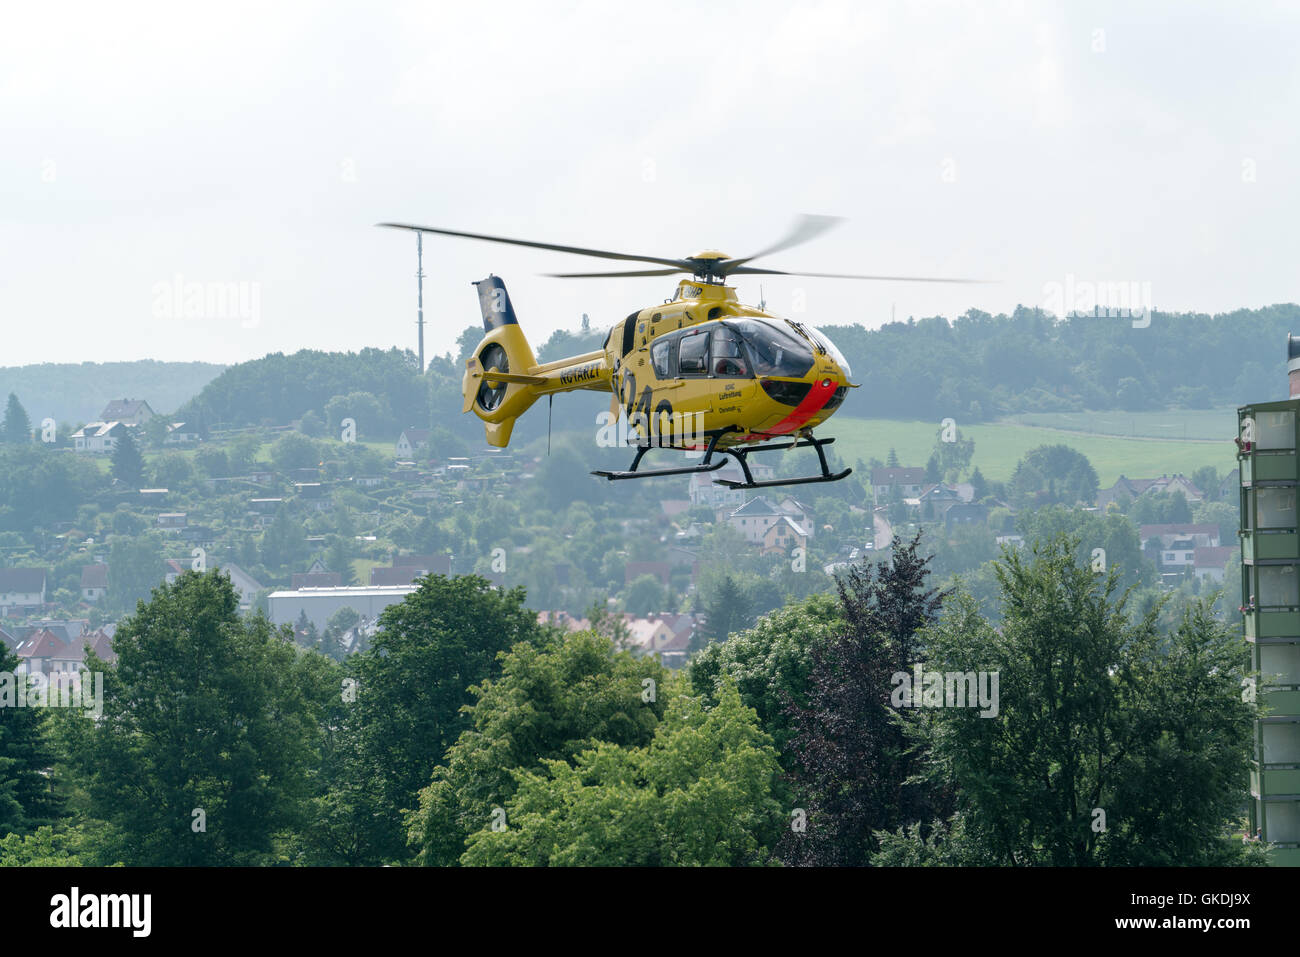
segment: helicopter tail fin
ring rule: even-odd
[[[464,402],[463,411],[472,411],[484,421],[487,442],[497,448],[508,445],[515,420],[541,396],[537,386],[547,383],[546,377],[530,374],[537,365],[535,354],[519,326],[504,281],[492,275],[475,283],[481,307],[485,336],[466,363],[467,367],[462,386]],[[494,379],[494,371],[502,377]]]

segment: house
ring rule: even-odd
[[[689,478],[688,497],[692,507],[706,507],[731,511],[746,503],[745,491],[716,484],[716,479],[741,482],[745,481],[743,472],[738,463],[728,457],[724,466],[716,471],[692,473]],[[754,481],[766,481],[775,477],[775,468],[770,465],[754,461],[749,464]]]
[[[108,566],[102,562],[82,567],[80,588],[83,600],[94,603],[106,595],[108,583]]]
[[[17,673],[52,675],[80,670],[79,665],[84,654],[79,654],[72,642],[64,640],[48,629],[39,629],[18,643],[15,653],[19,660]]]
[[[783,515],[763,533],[762,543],[762,554],[778,554],[789,555],[794,548],[807,548],[807,537],[802,530],[789,515]]]
[[[359,488],[376,488],[382,486],[386,479],[380,475],[364,475],[354,477],[352,481],[355,486]]]
[[[1181,492],[1189,503],[1198,502],[1204,499],[1204,493],[1198,488],[1184,475],[1178,473],[1172,476],[1167,475],[1150,479],[1130,479],[1122,474],[1110,488],[1099,490],[1097,494],[1097,507],[1104,511],[1111,502],[1121,505],[1131,501],[1144,494],[1166,492]]]
[[[161,513],[157,516],[156,521],[158,527],[164,530],[179,531],[185,528],[188,523],[187,513],[183,512],[171,512],[169,513]]]
[[[918,516],[921,520],[934,521],[944,519],[949,508],[961,501],[960,493],[955,489],[941,483],[939,484],[927,484],[917,498]]]
[[[747,542],[762,546],[769,529],[783,518],[789,518],[802,537],[812,538],[814,525],[812,514],[809,508],[791,497],[787,497],[777,506],[764,496],[760,495],[730,513],[725,520],[744,535]]]
[[[75,452],[99,454],[110,453],[114,451],[118,442],[127,432],[126,426],[119,421],[97,421],[85,425],[71,435]]]
[[[184,572],[192,570],[189,565],[179,560],[173,559],[165,559],[163,563],[164,570],[163,575],[164,581],[168,584],[174,584],[176,581]]]
[[[164,444],[171,445],[194,444],[202,441],[202,435],[195,424],[183,422],[173,422],[168,425],[166,435],[164,439]]]
[[[1193,564],[1193,572],[1197,578],[1208,578],[1221,583],[1224,579],[1226,565],[1235,551],[1234,547],[1223,546],[1219,547],[1198,547],[1194,549]]]
[[[902,498],[919,497],[925,482],[925,468],[884,467],[872,469],[871,476],[875,505],[886,504],[896,491]]]
[[[229,577],[239,598],[239,607],[241,611],[248,611],[259,592],[265,588],[262,584],[237,565],[230,563],[226,563],[220,566],[220,571]]]
[[[1186,539],[1191,541],[1194,547],[1220,547],[1220,526],[1215,523],[1183,523],[1181,524],[1155,524],[1141,525],[1139,529],[1140,546],[1145,550],[1149,542],[1154,539],[1159,540],[1159,547],[1163,549],[1171,548],[1176,541]]]
[[[955,527],[969,525],[986,525],[991,508],[985,504],[958,502],[951,505],[944,514],[945,531],[950,533]]]
[[[401,460],[411,460],[417,452],[428,447],[431,430],[427,429],[407,428],[400,433],[396,445],[396,459]]]
[[[1179,538],[1162,547],[1160,551],[1160,564],[1162,569],[1179,569],[1192,566],[1194,562],[1194,554],[1196,547],[1194,540],[1190,538]]]
[[[1217,492],[1218,500],[1232,502],[1236,500],[1239,492],[1239,470],[1235,468],[1229,471],[1219,486]]]
[[[107,422],[116,421],[129,426],[139,426],[149,421],[155,414],[145,400],[127,399],[115,399],[108,403],[101,414],[101,420]]]
[[[16,647],[19,641],[17,637],[0,626],[0,650],[8,651],[12,652]]]
[[[0,569],[0,617],[32,612],[39,609],[45,604],[48,578],[47,570],[43,568],[19,567]]]
[[[563,628],[567,631],[572,632],[587,630],[592,626],[587,618],[577,618],[562,610],[555,611],[542,611],[537,613],[537,622],[542,625],[552,625]]]

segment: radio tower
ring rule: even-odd
[[[424,346],[423,329],[424,325],[422,299],[422,281],[425,275],[422,268],[422,233],[417,231],[417,298],[418,356],[419,370],[422,375],[424,371]]]

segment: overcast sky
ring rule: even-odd
[[[739,257],[768,244],[801,211],[846,216],[836,231],[761,263],[779,269],[996,278],[987,287],[765,278],[768,307],[825,325],[930,315],[1041,305],[1053,281],[1148,282],[1156,309],[1218,311],[1300,300],[1295,225],[1300,219],[1300,11],[1294,3],[617,3],[606,2],[286,4],[8,4],[0,31],[0,364],[145,358],[237,361],[280,350],[415,346],[415,236],[373,226],[390,219],[675,258],[712,246]],[[493,272],[504,277],[525,330],[536,344],[587,314],[601,327],[672,294],[672,279],[555,280],[538,273],[605,268],[600,261],[432,236],[425,240],[427,352],[445,352],[478,312],[470,282]],[[177,285],[243,283],[245,311],[190,315],[170,291]],[[758,301],[758,282],[743,281],[741,298]]]

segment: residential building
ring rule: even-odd
[[[155,414],[145,400],[129,399],[115,399],[108,403],[101,414],[101,420],[107,422],[116,421],[129,426],[137,426],[142,425],[149,421]]]
[[[407,428],[400,433],[396,445],[396,458],[403,461],[412,459],[421,451],[427,449],[431,430],[427,429]]]
[[[32,567],[0,568],[0,616],[9,616],[28,613],[39,610],[46,602],[48,574],[46,569]]]
[[[1143,494],[1165,492],[1181,492],[1189,503],[1198,502],[1204,498],[1204,493],[1198,488],[1184,475],[1179,473],[1148,479],[1130,479],[1122,474],[1110,488],[1099,490],[1097,496],[1097,506],[1103,510],[1112,502],[1120,505],[1130,502]]]
[[[1151,539],[1159,539],[1161,549],[1171,548],[1176,540],[1190,539],[1194,547],[1220,547],[1220,526],[1214,523],[1181,523],[1179,524],[1156,524],[1140,525],[1139,536],[1141,546],[1144,550]]]
[[[919,496],[925,483],[925,469],[906,467],[882,467],[871,470],[871,479],[875,506],[886,504],[896,491],[903,498],[914,498]]]
[[[80,588],[82,599],[88,602],[97,602],[106,595],[108,584],[108,566],[102,562],[82,567]]]
[[[1224,582],[1226,565],[1236,549],[1228,546],[1219,547],[1198,547],[1194,549],[1193,568],[1194,574],[1199,578],[1208,578],[1216,582]]]
[[[73,447],[76,452],[99,454],[112,453],[121,439],[127,432],[126,426],[118,421],[99,421],[89,423],[72,433]]]

